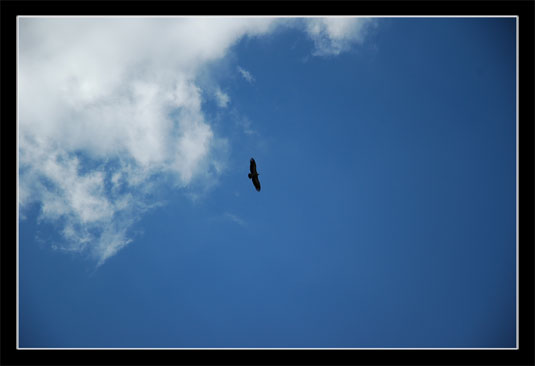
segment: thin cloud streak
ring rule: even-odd
[[[237,69],[242,76],[247,82],[252,83],[256,80],[255,79],[252,74],[248,71],[239,66],[238,65]]]
[[[233,222],[234,222],[240,225],[241,226],[246,226],[246,222],[237,216],[228,212],[224,214],[225,217]]]

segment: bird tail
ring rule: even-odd
[[[250,172],[248,175],[248,178],[252,178],[252,176]]]

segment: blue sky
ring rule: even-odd
[[[23,18],[19,20],[19,347],[348,347],[516,347],[516,167],[516,27],[515,18],[226,18],[159,18]],[[255,157],[263,190],[257,193],[247,176],[250,158]]]

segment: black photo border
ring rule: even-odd
[[[412,1],[268,2],[151,1],[0,1],[1,11],[1,139],[2,194],[1,247],[1,334],[0,365],[86,365],[109,364],[123,365],[218,364],[240,365],[251,364],[325,364],[329,365],[358,364],[380,365],[387,364],[410,365],[534,365],[534,242],[534,151],[533,147],[534,129],[534,27],[535,1]],[[477,16],[516,15],[519,20],[519,236],[519,348],[515,350],[476,350],[466,349],[438,350],[434,349],[410,350],[267,350],[204,350],[16,350],[16,343],[16,148],[16,19],[18,15],[293,15],[325,15],[440,16],[473,15]]]

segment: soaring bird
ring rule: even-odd
[[[250,160],[250,173],[248,174],[248,178],[251,179],[257,191],[260,191],[261,188],[260,183],[258,177],[259,175],[256,170],[256,163],[253,157]]]

